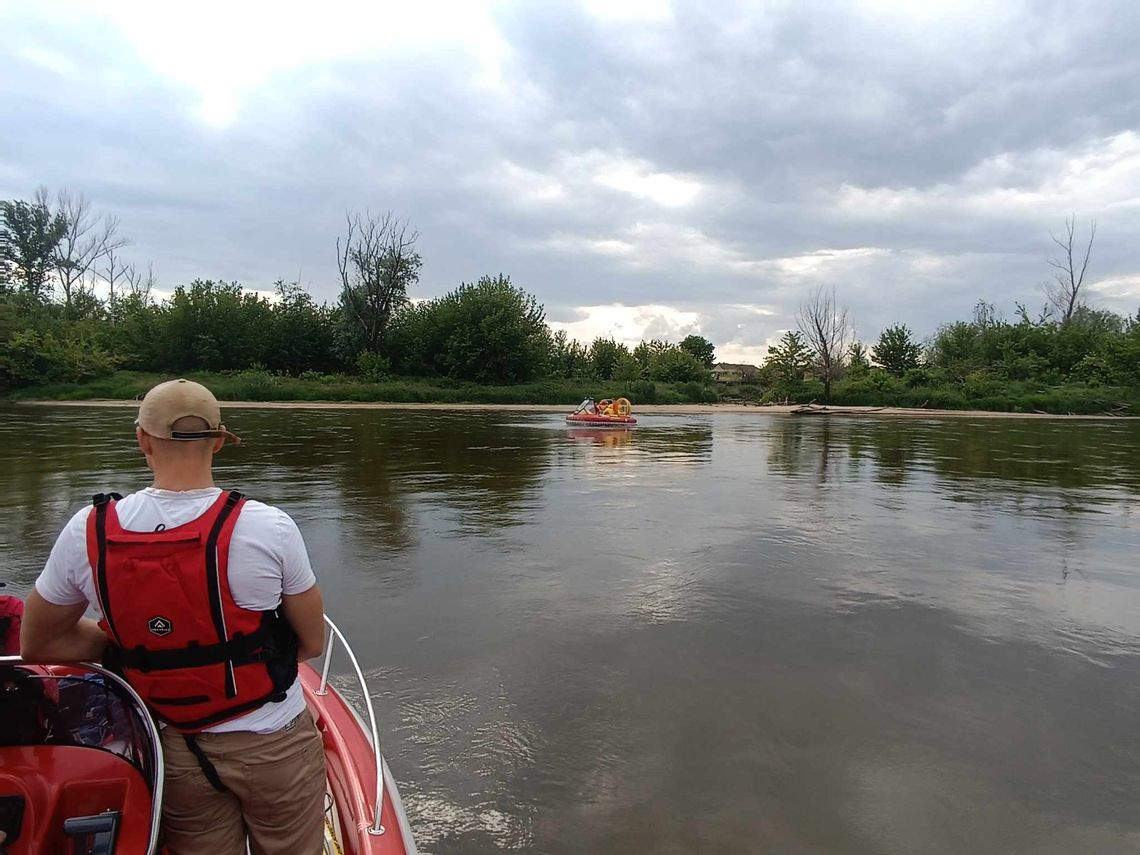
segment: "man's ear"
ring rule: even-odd
[[[226,443],[226,437],[214,437],[213,440],[212,454],[216,454],[222,450]]]
[[[136,427],[136,437],[138,445],[144,455],[149,456],[153,450],[151,439],[141,427]]]

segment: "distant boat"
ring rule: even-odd
[[[578,425],[608,427],[637,425],[637,419],[631,416],[632,406],[628,399],[624,398],[613,399],[606,399],[596,402],[588,396],[572,414],[566,416],[566,422]]]

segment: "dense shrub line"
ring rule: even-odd
[[[347,375],[306,375],[298,377],[270,373],[262,368],[230,373],[187,372],[185,376],[207,384],[221,400],[246,401],[307,401],[356,402],[572,405],[578,403],[587,388],[597,397],[626,397],[636,402],[648,404],[712,403],[716,401],[715,392],[701,383],[661,383],[643,380],[626,383],[615,381],[600,382],[588,377],[539,380],[521,384],[493,385],[428,378],[403,378],[374,382]],[[112,374],[84,382],[51,383],[20,390],[12,394],[13,399],[84,400],[95,399],[131,399],[139,397],[148,389],[169,375],[118,370]]]
[[[478,394],[470,383],[496,388],[536,383],[532,389],[575,387],[574,397],[615,380],[626,390],[640,388],[642,401],[652,396],[652,384],[688,384],[690,400],[708,400],[713,354],[711,342],[695,335],[678,344],[652,340],[632,350],[610,339],[599,338],[588,347],[550,330],[537,300],[501,275],[465,284],[443,297],[420,303],[406,302],[396,311],[377,350],[368,349],[342,307],[319,304],[299,286],[278,282],[273,300],[244,290],[236,283],[196,280],[161,302],[133,292],[108,303],[89,297],[64,304],[22,291],[0,292],[0,389],[9,391],[36,386],[49,395],[45,384],[83,384],[123,371],[153,373],[223,372],[243,377],[248,399],[261,400],[290,388],[296,396],[310,388],[336,392],[340,400],[366,395],[382,401],[427,394],[430,400],[449,400],[445,381],[463,382],[467,398]],[[567,395],[517,388],[515,393],[486,392],[498,401],[532,394],[562,403]],[[289,378],[307,378],[308,384],[289,384]],[[402,378],[420,378],[428,381],[390,382]]]

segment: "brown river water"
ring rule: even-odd
[[[1140,421],[806,419],[769,414],[647,415],[633,432],[570,430],[553,414],[463,411],[233,410],[226,421],[246,442],[219,457],[218,482],[284,508],[301,524],[330,612],[353,642],[371,681],[385,747],[423,851],[431,853],[1140,853]],[[124,409],[8,408],[0,411],[0,578],[26,592],[66,518],[97,492],[145,487],[147,473],[133,444],[132,412]]]

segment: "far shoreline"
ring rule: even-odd
[[[222,409],[362,410],[499,411],[567,414],[573,407],[539,404],[425,403],[331,401],[235,401],[221,400]],[[889,407],[873,408],[867,407],[828,405],[825,413],[816,412],[809,414],[810,418],[833,417],[862,417],[928,419],[955,418],[1118,421],[1140,419],[1136,416],[1100,414],[1061,414]],[[634,415],[643,414],[665,415],[734,414],[788,415],[806,406],[801,404],[779,405],[718,403],[714,404],[644,404],[634,406]],[[24,400],[9,402],[16,406],[89,408],[96,407],[138,407],[138,400],[108,399],[88,399],[84,400]]]

